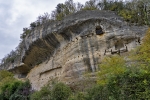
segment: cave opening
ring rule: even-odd
[[[119,40],[117,40],[117,42],[115,44],[115,50],[118,50],[124,47],[124,45],[123,41]]]
[[[103,30],[102,30],[101,26],[97,26],[96,29],[96,35],[100,35],[104,34]]]

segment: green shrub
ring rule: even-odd
[[[6,100],[4,99],[8,100],[11,96],[14,92],[15,94],[16,89],[17,91],[18,86],[19,86],[23,83],[20,81],[15,81],[11,83],[4,83],[6,84],[2,86],[1,89],[1,95],[3,95],[3,99]]]
[[[29,100],[30,89],[30,85],[29,81],[25,82],[19,81],[18,80],[14,78],[12,73],[5,70],[1,70],[0,73],[0,100]]]
[[[29,81],[25,81],[27,82],[22,83],[19,85],[14,93],[14,95],[13,93],[9,99],[10,100],[29,100],[30,90],[30,86],[31,88]]]
[[[121,16],[127,21],[130,21],[132,17],[131,11],[124,9],[120,11],[119,14]]]
[[[13,77],[13,74],[12,73],[5,70],[0,70],[0,82],[4,79],[8,77]]]
[[[150,72],[148,70],[144,70],[139,68],[129,68],[123,73],[121,73],[113,75],[109,77],[107,77],[108,79],[106,84],[100,85],[99,84],[87,91],[87,96],[85,100],[149,100],[150,98]],[[75,100],[77,99],[73,99],[71,100]]]
[[[110,98],[112,98],[116,100],[149,100],[150,98],[150,72],[148,72],[145,70],[133,71],[129,69],[130,70],[128,70],[124,73],[117,75],[109,79],[109,81],[107,85],[109,93]]]
[[[86,94],[82,92],[78,92],[76,93],[71,95],[68,99],[69,100],[86,100]]]
[[[71,93],[71,89],[66,85],[62,83],[55,83],[57,84],[52,84],[52,86],[48,85],[43,87],[40,91],[37,91],[32,94],[31,93],[30,99],[33,100],[43,100],[41,99],[48,100],[67,100]]]
[[[97,83],[101,85],[105,85],[107,82],[109,77],[113,76],[114,75],[121,74],[119,73],[124,73],[126,71],[126,67],[125,60],[124,61],[123,57],[119,56],[112,56],[110,57],[105,57],[102,61],[102,63],[98,66],[100,67],[100,71],[98,73],[98,78]]]
[[[131,56],[132,60],[133,60],[137,63],[134,63],[134,65],[139,66],[139,65],[144,68],[147,68],[145,69],[150,70],[150,27],[147,31],[147,32],[144,38],[143,37],[143,42],[141,46],[135,50],[133,54]]]
[[[6,84],[7,83],[8,84],[13,82],[17,80],[14,78],[12,73],[5,70],[0,70],[0,94],[2,91],[2,86],[3,88]]]
[[[41,99],[48,100],[52,100],[51,91],[49,87],[47,86],[45,86],[43,87],[42,88],[40,91],[37,91],[32,94],[31,93],[30,99],[33,100],[43,100]]]
[[[97,85],[92,88],[88,90],[87,99],[85,100],[110,100],[108,99],[109,95],[108,97],[108,91],[106,86]]]
[[[53,100],[68,100],[66,99],[70,96],[71,92],[71,89],[66,85],[62,83],[58,83],[55,85],[54,86],[52,90],[52,92]]]

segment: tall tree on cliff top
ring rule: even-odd
[[[98,0],[91,0],[86,2],[84,7],[83,10],[94,10],[98,9],[98,6],[96,1]]]
[[[73,13],[77,12],[76,11],[76,4],[72,1],[74,0],[69,0],[65,2],[65,11],[64,9],[65,15],[67,15]]]

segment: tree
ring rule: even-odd
[[[76,4],[72,1],[74,0],[69,0],[65,2],[64,6],[64,10],[65,16],[76,12]]]
[[[121,74],[119,73],[124,73],[125,69],[126,71],[126,66],[125,61],[122,57],[118,56],[114,56],[110,57],[107,57],[103,59],[101,64],[99,66],[100,70],[99,68],[98,77],[98,81],[97,79],[98,84],[103,85],[105,85],[108,81],[109,77],[110,77],[114,75]]]
[[[20,36],[21,39],[23,40],[31,31],[29,28],[23,28],[23,32]],[[35,28],[35,24],[34,22],[33,29]]]
[[[77,6],[76,9],[76,11],[81,11],[83,9],[83,5],[82,4],[78,2],[76,6]]]
[[[150,20],[148,19],[149,15],[148,13],[150,12],[150,4],[149,0],[138,0],[137,5],[138,15],[138,17],[139,15],[141,20],[139,22],[140,24],[144,24],[149,25],[150,24]]]
[[[19,81],[16,79],[15,79],[13,74],[12,73],[5,70],[1,70],[0,73],[0,100],[29,100],[30,89],[30,85],[29,81],[25,82]]]
[[[64,4],[63,3],[59,3],[56,8],[56,12],[55,15],[56,13],[55,17],[56,15],[56,20],[61,20],[65,17],[64,10]]]
[[[86,2],[84,7],[83,10],[94,10],[98,9],[96,2],[96,0],[91,0]]]
[[[36,22],[32,22],[30,25],[30,28],[33,30],[36,26]]]
[[[72,93],[70,88],[66,85],[62,83],[57,83],[53,84],[47,84],[46,86],[42,87],[43,88],[39,91],[34,92],[30,97],[31,100],[44,100],[42,99],[47,100],[67,100],[71,93]]]
[[[71,89],[66,85],[62,83],[56,83],[58,84],[54,85],[52,92],[53,100],[68,100],[66,99],[70,96],[71,92]]]
[[[111,100],[146,100],[150,99],[150,86],[149,88],[150,82],[150,72],[148,72],[145,70],[140,69],[134,70],[136,69],[135,67],[133,71],[133,69],[129,69],[127,70],[123,73],[121,73],[110,78],[108,82],[107,87],[109,95],[109,98],[111,98]]]
[[[44,14],[37,17],[36,26],[42,25],[43,24],[49,21],[50,19],[50,14],[46,12],[45,14],[44,12]]]
[[[147,31],[147,32],[143,40],[143,42],[141,46],[135,50],[133,54],[132,53],[131,58],[135,63],[136,61],[135,65],[141,65],[141,67],[143,67],[149,70],[150,70],[150,44],[149,46],[150,42],[150,27]]]

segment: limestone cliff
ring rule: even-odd
[[[87,71],[94,72],[98,69],[98,65],[101,61],[102,58],[106,55],[117,54],[121,54],[129,51],[139,45],[140,45],[142,39],[147,28],[146,26],[129,26],[127,22],[123,21],[123,19],[115,14],[114,12],[110,11],[81,11],[66,17],[66,18],[61,21],[50,22],[45,24],[40,27],[35,28],[20,44],[20,48],[16,55],[17,56],[14,61],[6,64],[1,64],[1,69],[6,69],[15,73],[18,78],[23,76],[29,79],[32,85],[32,89],[39,89],[50,80],[56,78],[61,81],[65,82],[69,84],[75,82],[75,80],[82,78],[82,74]]]

